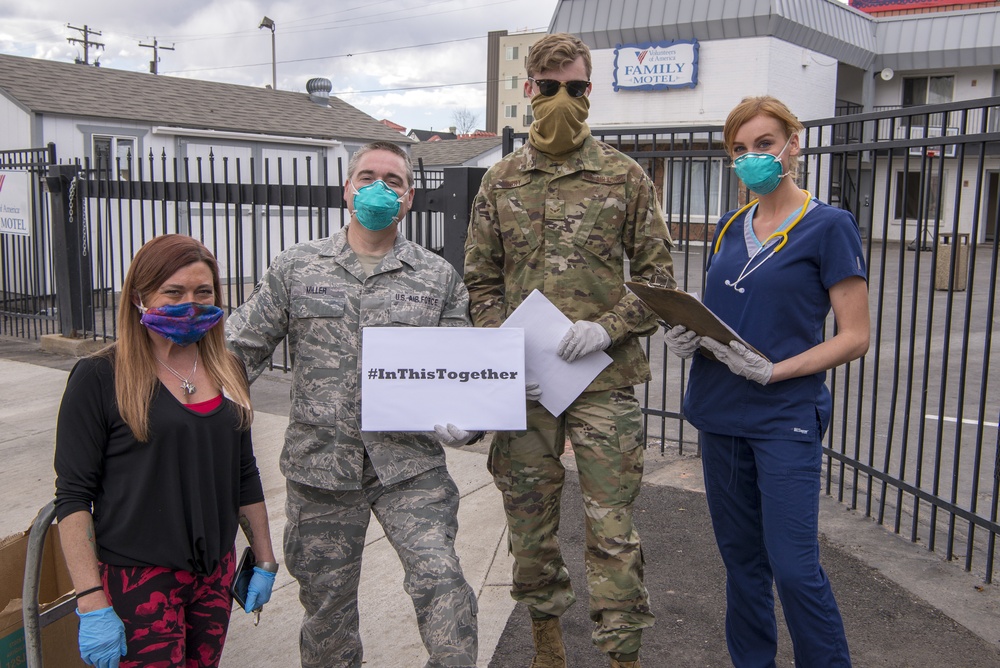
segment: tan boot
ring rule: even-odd
[[[532,634],[536,653],[529,668],[566,668],[566,657],[562,634],[560,619],[557,616],[542,620],[532,620]]]
[[[637,659],[633,661],[620,661],[611,657],[610,664],[611,668],[640,668],[640,661]]]

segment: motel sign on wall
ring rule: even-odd
[[[27,172],[9,171],[0,171],[0,233],[27,236],[31,234],[29,202],[29,176]]]
[[[697,84],[698,53],[699,47],[697,40],[618,45],[615,49],[613,87],[616,92],[620,90],[661,90],[682,87],[694,88]]]

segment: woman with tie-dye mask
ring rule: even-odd
[[[234,543],[238,525],[244,528],[257,561],[246,602],[247,613],[268,601],[277,566],[271,544],[263,492],[253,452],[250,428],[252,417],[246,372],[237,358],[227,351],[223,334],[220,283],[216,259],[202,243],[184,235],[164,235],[147,242],[134,257],[122,288],[117,343],[78,363],[70,374],[59,412],[55,453],[57,513],[64,552],[77,594],[80,653],[86,664],[98,666],[218,666],[233,604],[229,589],[236,569]]]

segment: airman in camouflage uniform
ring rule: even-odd
[[[672,244],[650,180],[637,162],[591,137],[585,123],[590,63],[588,48],[574,36],[557,34],[545,37],[531,48],[525,91],[537,116],[526,144],[487,171],[474,203],[465,252],[465,281],[470,293],[472,318],[476,326],[497,327],[537,288],[576,324],[567,336],[597,332],[587,352],[604,348],[613,361],[563,414],[555,417],[537,402],[529,401],[527,431],[498,433],[492,445],[488,466],[504,499],[514,559],[513,598],[526,604],[532,617],[536,668],[566,666],[558,618],[576,600],[557,541],[560,498],[565,472],[560,460],[567,437],[573,445],[586,512],[586,560],[594,643],[611,657],[611,666],[637,666],[642,629],[654,623],[643,578],[643,558],[632,516],[633,503],[639,493],[643,467],[642,415],[632,387],[650,378],[649,366],[638,339],[655,331],[657,318],[624,285],[624,257],[629,259],[632,280],[674,285],[669,249]]]
[[[351,160],[345,192],[352,223],[331,238],[298,244],[278,255],[247,302],[227,320],[228,343],[245,362],[253,380],[265,369],[277,345],[287,337],[293,361],[290,419],[279,464],[287,483],[284,553],[289,572],[298,580],[305,613],[300,634],[301,665],[311,668],[356,668],[362,664],[357,597],[364,541],[370,513],[375,515],[404,565],[406,590],[415,606],[420,633],[430,657],[425,667],[475,667],[477,656],[477,614],[475,594],[465,580],[455,548],[459,491],[446,470],[443,448],[432,434],[360,432],[360,352],[362,328],[369,326],[469,326],[467,292],[456,271],[445,260],[396,234],[396,223],[412,204],[412,172],[406,155],[395,145],[378,143],[360,149]],[[366,186],[382,187],[374,182],[381,179],[403,202],[389,226],[374,231],[360,222],[352,204]]]

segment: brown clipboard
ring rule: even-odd
[[[762,357],[767,358],[744,340],[710,310],[696,297],[682,290],[674,288],[657,286],[629,281],[624,284],[664,321],[669,326],[681,325],[701,336],[706,336],[727,345],[736,340]]]

